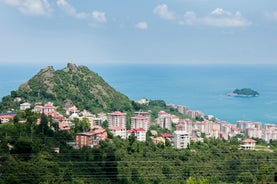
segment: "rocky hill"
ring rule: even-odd
[[[8,110],[8,108],[18,109],[20,103],[15,100],[21,97],[21,102],[30,102],[32,105],[36,102],[43,102],[52,101],[57,106],[62,107],[69,103],[72,103],[80,109],[87,109],[94,113],[102,111],[111,111],[115,110],[128,111],[132,109],[132,102],[128,98],[128,97],[118,92],[108,84],[97,74],[88,69],[86,66],[77,66],[71,63],[68,63],[66,68],[60,70],[56,70],[51,66],[46,67],[28,81],[20,86],[17,91],[12,91],[10,95],[3,98],[0,104],[0,110],[3,111]]]

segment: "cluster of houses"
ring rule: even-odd
[[[57,123],[60,131],[69,131],[74,124],[72,120],[86,118],[90,124],[90,127],[87,131],[76,133],[74,146],[79,149],[85,146],[93,147],[98,146],[100,140],[105,140],[108,136],[107,131],[102,126],[104,121],[107,121],[109,130],[114,136],[118,136],[126,140],[131,134],[135,135],[138,141],[146,141],[146,134],[151,125],[157,125],[163,129],[167,129],[171,131],[175,130],[173,133],[159,134],[155,130],[151,130],[151,138],[153,142],[157,144],[161,142],[165,143],[167,139],[175,148],[187,148],[189,145],[191,140],[196,141],[203,141],[203,136],[210,138],[219,138],[228,140],[229,138],[241,133],[242,133],[251,138],[258,138],[263,139],[268,142],[271,140],[277,140],[277,126],[274,124],[265,124],[263,129],[261,122],[238,121],[237,124],[233,124],[213,118],[209,116],[204,119],[204,114],[200,111],[192,111],[186,106],[177,105],[176,109],[182,114],[189,116],[192,119],[182,119],[179,117],[161,110],[154,122],[151,122],[151,112],[135,112],[133,116],[130,119],[131,125],[131,129],[127,130],[127,119],[126,113],[117,111],[108,113],[100,113],[95,115],[85,110],[79,111],[75,105],[71,106],[65,109],[67,117],[60,114],[56,111],[56,107],[50,102],[45,104],[37,103],[32,110],[33,111],[39,113],[43,113],[52,117],[53,122]],[[240,149],[249,149],[251,150],[255,148],[256,141],[252,139],[246,139],[241,146]],[[5,123],[14,117],[16,113],[7,113],[3,114],[0,114],[0,122]],[[30,103],[22,103],[20,106],[20,110],[25,110],[32,107]],[[194,121],[195,117],[199,117],[204,121]]]
[[[241,121],[240,121],[237,121],[237,127],[242,131],[240,132],[245,133],[246,136],[253,138],[257,138],[265,140],[266,142],[270,142],[270,140],[277,140],[277,125],[275,124],[264,124],[264,128],[262,128],[262,123],[260,122]]]
[[[194,111],[195,110],[190,110],[188,106],[185,106],[179,105],[176,107],[179,113],[180,112],[182,114],[188,115],[187,116],[194,119],[198,117],[203,117],[204,115],[204,113],[198,110]],[[169,105],[173,108],[175,108],[175,106],[173,104]]]

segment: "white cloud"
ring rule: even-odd
[[[93,11],[92,14],[93,20],[97,22],[98,23],[102,23],[102,24],[107,22],[106,17],[106,16],[105,12]]]
[[[220,8],[217,8],[211,12],[211,15],[225,15],[230,16],[231,14],[231,13]]]
[[[272,11],[274,12],[266,12],[264,13],[265,17],[269,20],[277,21],[277,11]]]
[[[134,26],[139,29],[144,30],[148,29],[148,24],[145,22],[139,22]]]
[[[165,4],[161,4],[157,6],[156,6],[153,11],[153,13],[158,15],[164,19],[168,20],[172,20],[174,19],[174,15],[173,13],[169,11],[168,6]]]
[[[76,9],[66,1],[64,0],[57,0],[57,2],[56,2],[59,7],[63,9],[64,12],[68,15],[78,19],[84,19],[88,17],[90,15],[84,12],[77,13]]]
[[[180,24],[191,25],[192,25],[196,24],[197,20],[197,16],[196,16],[195,12],[191,11],[187,11],[189,12],[186,12],[184,16],[184,20],[180,21]]]
[[[202,25],[206,26],[225,27],[243,27],[251,25],[251,22],[243,17],[242,17],[240,12],[238,12],[238,11],[234,14],[228,11],[226,11],[220,8],[217,8],[211,12],[208,16],[200,17],[197,16],[195,12],[186,12],[182,21],[180,21],[180,24],[185,25]]]
[[[91,19],[92,17],[93,23],[93,27],[98,27],[97,23],[98,24],[103,24],[107,22],[106,15],[106,13],[104,12],[96,11],[96,10],[91,13],[81,12],[77,12],[75,8],[65,0],[57,0],[57,6],[61,8],[67,15],[78,19]]]
[[[204,17],[203,20],[204,24],[209,26],[226,27],[240,27],[249,26],[251,24],[248,20],[241,18],[227,18],[229,17],[223,18],[218,18],[208,17]]]
[[[52,10],[51,9],[50,5],[48,2],[48,0],[4,0],[3,2],[8,5],[16,7],[20,12],[27,15],[40,16],[45,16],[50,14]]]

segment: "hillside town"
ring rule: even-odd
[[[86,119],[89,124],[89,128],[85,131],[76,133],[75,138],[75,142],[70,144],[77,149],[80,149],[85,146],[94,147],[99,145],[99,141],[107,139],[108,135],[108,131],[102,127],[105,120],[108,124],[108,129],[114,136],[118,136],[123,139],[126,139],[132,135],[134,135],[138,141],[146,141],[146,135],[149,129],[150,130],[150,137],[155,144],[162,143],[169,141],[173,147],[178,149],[183,148],[188,148],[191,141],[197,142],[198,141],[203,142],[204,138],[226,139],[226,140],[239,134],[243,134],[250,139],[243,140],[240,149],[255,149],[256,141],[251,138],[262,139],[267,142],[271,140],[277,140],[277,126],[274,124],[264,124],[264,128],[261,122],[239,121],[235,124],[217,119],[212,116],[206,116],[200,111],[195,111],[191,110],[186,106],[178,105],[176,107],[172,104],[167,105],[175,109],[181,114],[186,115],[187,119],[182,119],[176,115],[171,114],[164,111],[159,111],[157,117],[154,121],[151,121],[151,112],[135,112],[132,117],[128,120],[125,112],[118,111],[107,113],[92,114],[85,110],[81,111],[74,105],[65,109],[65,116],[56,111],[57,108],[50,102],[45,104],[37,103],[35,105],[31,110],[34,112],[48,115],[52,118],[52,122],[57,123],[59,131],[69,131],[74,125],[74,120],[81,120]],[[12,112],[0,114],[0,121],[2,124],[8,122],[15,117],[16,113]],[[162,133],[160,134],[155,130],[150,129],[150,127],[155,125],[162,129],[167,129],[170,133]],[[20,110],[24,111],[31,108],[31,103],[20,103]],[[127,130],[127,121],[130,121],[131,128]],[[146,100],[142,100],[138,103],[148,103]],[[201,118],[201,121],[196,120]],[[37,124],[40,123],[38,119]],[[25,123],[23,120],[21,123]]]

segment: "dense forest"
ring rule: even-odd
[[[148,134],[146,142],[138,142],[134,136],[130,136],[128,139],[124,140],[118,137],[114,137],[109,132],[109,137],[106,141],[101,141],[99,147],[95,148],[84,147],[80,150],[74,149],[67,144],[68,141],[74,141],[74,128],[72,132],[64,131],[59,131],[48,126],[49,121],[52,127],[56,127],[49,117],[26,110],[25,112],[19,112],[11,123],[0,124],[0,158],[1,162],[0,169],[0,183],[86,183],[135,183],[139,184],[144,183],[272,183],[276,181],[277,161],[277,155],[276,151],[243,151],[238,149],[241,137],[234,137],[227,141],[219,139],[204,139],[204,142],[191,142],[189,149],[184,149],[178,150],[173,148],[169,142],[156,144],[153,144]],[[28,121],[25,123],[17,123],[20,118],[24,118]],[[276,150],[277,146],[277,142],[271,142],[271,147]],[[35,123],[37,118],[41,119],[39,126]],[[53,152],[56,147],[60,149],[59,153]],[[263,144],[267,144],[260,140],[258,143]]]

